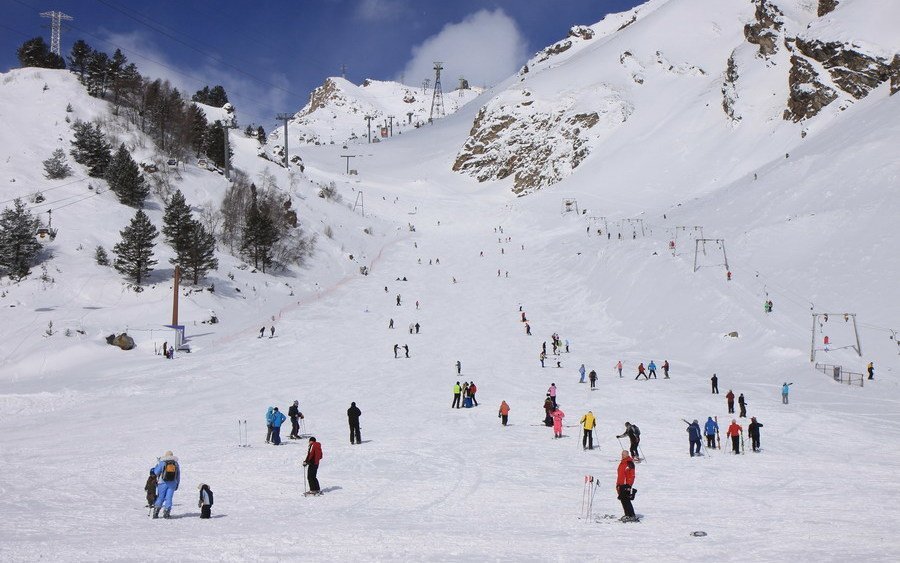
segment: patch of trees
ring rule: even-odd
[[[208,231],[202,222],[195,219],[180,190],[177,190],[169,199],[166,205],[163,219],[164,225],[162,231],[165,239],[175,252],[175,257],[170,259],[171,264],[179,266],[183,273],[182,279],[190,280],[196,285],[208,272],[218,268],[218,261],[215,257],[216,243],[214,235]]]
[[[40,221],[31,214],[21,199],[15,199],[12,208],[6,208],[0,215],[0,268],[11,277],[17,279],[22,279],[30,273],[30,267],[34,265],[41,250],[41,244],[36,240],[37,231],[40,226]]]
[[[32,67],[56,69],[62,69],[66,68],[65,62],[62,57],[52,52],[42,37],[35,37],[24,42],[17,50],[17,56],[21,67]]]
[[[194,102],[201,103],[207,105],[220,108],[230,101],[223,86],[219,85],[212,87],[206,86],[202,89],[197,91],[190,99]]]

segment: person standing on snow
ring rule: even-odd
[[[711,390],[712,394],[719,394],[718,383],[718,379],[716,374],[714,373],[710,380],[711,382]]]
[[[738,425],[735,419],[733,419],[731,424],[728,428],[726,434],[732,441],[732,445],[733,453],[738,454],[740,453],[740,437],[742,433],[742,427]]]
[[[277,445],[281,445],[280,430],[281,426],[286,419],[285,415],[279,411],[279,410],[276,406],[273,411],[272,426],[272,443],[277,446]]]
[[[453,387],[453,400],[451,408],[460,408],[461,396],[461,386],[458,380]]]
[[[563,421],[565,414],[558,406],[554,406],[554,409],[551,414],[553,421],[554,438],[562,438],[562,433]]]
[[[635,376],[635,380],[637,380],[642,376],[647,380],[649,379],[645,372],[645,368],[642,362],[640,362],[638,368],[638,373],[636,377]]]
[[[870,361],[867,366],[868,381],[869,380],[873,380],[874,378],[874,366],[873,362]]]
[[[740,410],[739,417],[743,417],[742,418],[746,417],[746,404],[743,393],[741,393],[738,398],[738,404],[740,408]]]
[[[580,378],[579,383],[585,383],[586,369],[584,364],[581,364],[580,368],[579,369]]]
[[[473,380],[469,386],[469,397],[471,398],[473,405],[477,407],[479,405],[476,398],[477,388]]]
[[[541,367],[544,368],[545,367],[545,363],[546,354],[542,351],[539,356],[540,364],[541,362]]]
[[[361,415],[361,410],[357,407],[355,402],[351,402],[351,406],[348,408],[347,413],[350,430],[350,444],[361,444],[361,438],[359,418]]]
[[[619,374],[620,379],[621,378],[623,377],[622,373],[623,367],[621,360],[619,360],[616,365],[616,368]]]
[[[650,371],[649,372],[646,379],[649,379],[651,375],[654,379],[657,379],[656,369],[656,365],[652,359],[646,368]]]
[[[669,361],[665,360],[662,366],[662,367],[664,374],[664,379],[669,379],[669,371],[670,367],[668,362]]]
[[[617,469],[617,478],[616,485],[617,497],[620,501],[623,507],[624,515],[621,520],[624,522],[632,522],[637,520],[632,503],[633,497],[633,493],[632,489],[635,477],[635,466],[634,459],[630,456],[628,451],[622,450],[621,459]]]
[[[409,346],[406,344],[404,344],[403,347],[405,354],[405,358],[410,358],[409,353]]]
[[[158,480],[156,475],[152,469],[151,469],[147,480],[145,484],[145,487],[147,503],[146,507],[148,508],[154,505],[157,497]]]
[[[728,407],[728,414],[734,414],[734,401],[735,397],[732,390],[728,390],[730,391],[726,394],[726,399]]]
[[[270,406],[267,410],[266,415],[267,433],[266,444],[271,443],[272,439],[273,429],[274,411],[274,407]]]
[[[714,449],[716,448],[716,441],[715,436],[718,430],[718,425],[716,421],[714,421],[712,417],[708,417],[708,419],[705,424],[704,431],[705,429],[706,442],[707,448]]]
[[[395,359],[398,358],[399,344],[395,344],[393,347],[393,350]]]
[[[508,415],[510,410],[509,406],[504,399],[499,408],[498,416],[501,420],[502,426],[507,426],[508,420]]]
[[[698,422],[695,418],[692,423],[688,424],[687,431],[689,438],[690,456],[693,457],[700,454],[701,442],[701,430]]]
[[[461,361],[457,360],[456,364],[457,374],[460,375],[461,375]]]
[[[262,338],[264,336],[265,332],[265,326],[263,326],[262,328],[261,326],[260,332],[258,338]]]
[[[596,424],[596,419],[591,411],[589,411],[581,418],[580,422],[583,428],[583,449],[593,449],[593,430]]]
[[[299,419],[304,418],[302,413],[299,410],[299,404],[298,400],[295,400],[289,410],[288,414],[291,421],[292,429],[289,438],[292,439],[299,439]]]
[[[152,470],[158,479],[157,494],[152,514],[152,518],[158,518],[161,508],[163,511],[163,518],[169,518],[173,499],[174,492],[178,489],[180,482],[180,466],[178,462],[178,458],[173,455],[172,451],[166,451]]]
[[[555,383],[552,383],[547,392],[548,396],[551,398],[554,408],[556,408],[557,404],[556,395],[557,397],[557,389],[555,385]]]
[[[625,422],[626,431],[622,435],[617,435],[617,438],[628,437],[630,442],[630,454],[635,459],[639,459],[639,455],[640,431],[636,425],[633,425],[629,422]]]
[[[207,519],[211,518],[211,507],[213,503],[213,493],[207,484],[202,483],[198,485],[199,495],[198,506],[201,510],[200,519]]]
[[[401,306],[401,298],[400,294],[397,294],[396,299],[396,306]]]
[[[593,390],[595,387],[597,379],[597,375],[596,371],[592,370],[591,370],[589,374],[590,388]]]
[[[792,384],[791,382],[790,384],[784,381],[782,388],[782,400],[783,404],[789,404],[789,389]]]
[[[549,395],[547,395],[544,404],[545,415],[544,424],[549,427],[553,425],[552,413],[554,406],[552,401]]]
[[[751,440],[752,450],[757,453],[760,449],[760,433],[759,428],[763,427],[763,424],[758,422],[755,417],[751,417],[751,422],[748,427],[748,433]]]
[[[320,487],[317,477],[317,473],[320,462],[323,456],[322,451],[321,444],[317,442],[315,437],[310,437],[309,442],[308,453],[302,465],[307,468],[307,478],[309,486],[309,494],[321,494]]]

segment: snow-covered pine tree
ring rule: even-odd
[[[17,50],[17,54],[21,67],[33,67],[57,69],[65,69],[65,61],[61,56],[52,52],[42,37],[39,36],[25,41]]]
[[[134,207],[140,207],[150,192],[150,188],[145,181],[132,157],[125,147],[123,142],[112,158],[107,169],[105,177],[111,189],[117,196],[121,203]]]
[[[110,264],[108,254],[102,245],[98,245],[95,250],[95,254],[94,255],[96,263],[101,266],[109,266]]]
[[[215,255],[216,242],[214,236],[206,230],[204,226],[198,221],[191,219],[183,250],[177,251],[177,256],[169,261],[174,264],[178,264],[184,272],[184,277],[192,279],[195,285],[210,271],[218,268],[218,261]]]
[[[103,177],[111,159],[110,146],[106,141],[99,125],[76,120],[72,126],[74,133],[70,154],[77,163],[82,164],[88,167],[88,174],[93,177]]]
[[[264,128],[260,125],[257,129],[257,138],[261,144],[266,144],[267,140],[266,138],[266,134]]]
[[[216,120],[214,123],[210,124],[206,131],[204,144],[206,156],[215,163],[218,168],[223,168],[225,164],[224,145],[224,138],[225,130],[220,120]],[[230,160],[231,152],[229,152],[229,162]]]
[[[242,233],[241,252],[254,262],[254,267],[265,272],[267,267],[272,264],[272,249],[278,238],[278,232],[268,213],[260,209],[255,186],[251,186],[252,194],[251,204],[247,215]]]
[[[88,60],[87,67],[87,74],[85,82],[89,94],[96,97],[104,97],[109,83],[110,71],[110,57],[105,53],[99,50],[92,52]]]
[[[86,71],[88,62],[94,50],[83,40],[79,38],[73,45],[68,60],[70,70],[74,73],[79,74],[79,78],[83,80]]]
[[[64,150],[59,148],[52,153],[51,157],[43,161],[43,165],[45,170],[45,177],[49,179],[62,179],[71,175],[72,171],[66,161],[66,156]]]
[[[32,215],[21,199],[15,199],[12,208],[6,208],[0,215],[0,267],[4,268],[11,277],[21,279],[30,274],[30,268],[39,252],[41,247],[36,238],[36,233],[40,225],[39,220]]]
[[[169,199],[165,207],[162,232],[167,243],[172,247],[176,254],[180,254],[187,247],[187,238],[192,228],[193,219],[190,208],[187,204],[185,198],[180,190],[176,190]]]
[[[116,256],[114,266],[117,271],[131,279],[139,286],[152,271],[157,261],[153,259],[154,240],[158,236],[158,232],[145,213],[139,209],[127,227],[120,232],[122,240],[114,246],[113,252]]]

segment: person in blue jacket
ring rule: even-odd
[[[580,368],[579,369],[580,378],[579,383],[585,383],[585,381],[586,369],[584,364],[581,364]]]
[[[169,518],[172,505],[174,492],[178,489],[180,481],[180,466],[178,462],[178,458],[173,455],[172,451],[166,451],[164,455],[158,459],[158,462],[152,471],[158,478],[157,495],[152,514],[152,518],[158,518],[160,510],[163,509],[163,518]]]
[[[281,445],[280,428],[286,419],[285,415],[279,411],[278,407],[274,407],[273,411],[272,426],[272,443],[275,445]]]
[[[656,371],[656,366],[655,362],[651,360],[647,367],[648,369],[648,374],[647,379],[649,379],[651,375],[653,378],[657,378]]]
[[[687,431],[689,436],[690,446],[690,453],[691,457],[695,456],[695,449],[696,451],[696,455],[700,455],[701,441],[701,430],[698,422],[696,419],[688,425]]]
[[[275,408],[271,406],[267,408],[266,417],[267,433],[266,444],[271,443],[272,440],[273,428],[274,412]]]
[[[705,424],[705,429],[706,442],[707,448],[716,449],[716,435],[718,431],[718,425],[716,421],[714,421],[712,417],[708,417],[708,419]]]
[[[782,398],[783,404],[789,404],[789,394],[791,383],[784,382],[782,388]]]

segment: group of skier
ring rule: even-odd
[[[478,405],[477,399],[476,399],[477,387],[474,382],[464,382],[461,386],[459,381],[456,381],[453,387],[453,400],[450,408],[470,408]]]

